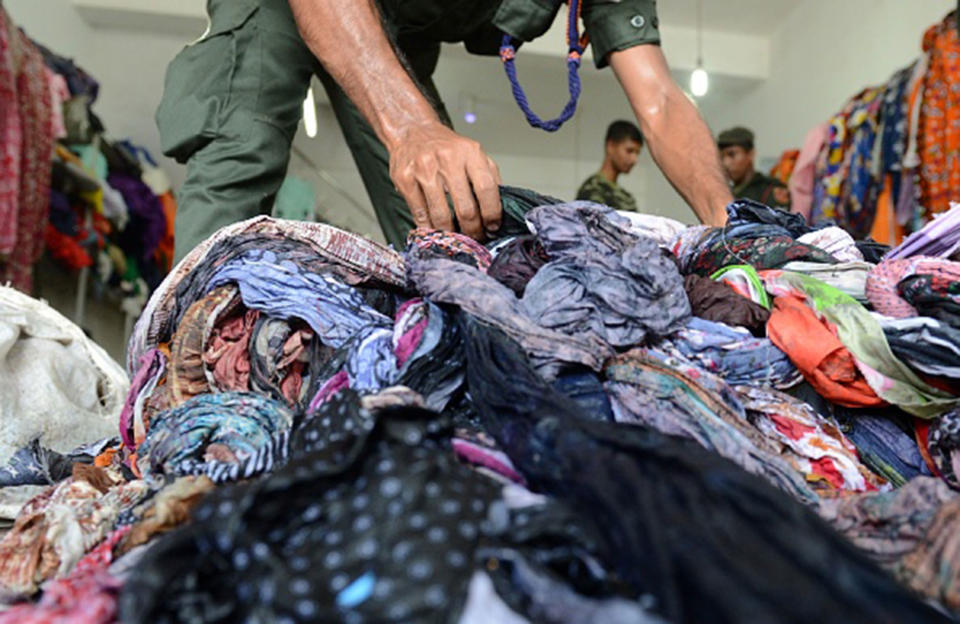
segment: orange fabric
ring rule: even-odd
[[[164,267],[166,272],[170,272],[172,269],[174,253],[174,226],[177,210],[177,203],[171,191],[158,196],[163,209],[166,222],[166,231],[164,237],[159,243],[155,253],[155,259]]]
[[[867,383],[857,367],[853,357],[836,335],[835,329],[826,321],[821,319],[801,298],[791,296],[776,297],[767,328],[768,336],[777,347],[784,351],[810,384],[827,400],[848,407],[872,407],[886,404]]]
[[[929,68],[923,80],[924,92],[917,139],[920,162],[920,189],[921,205],[926,209],[928,217],[948,210],[950,201],[960,199],[960,91],[957,87],[960,83],[960,39],[957,32],[955,16],[952,12],[941,22],[929,28],[923,37],[923,49],[930,54]]]
[[[111,465],[113,461],[113,459],[117,452],[117,448],[108,448],[99,455],[94,458],[94,466],[101,467],[107,467]]]
[[[795,149],[791,149],[783,152],[778,161],[771,169],[769,175],[779,180],[785,184],[788,183],[796,166],[800,151]]]
[[[877,199],[877,207],[873,226],[869,236],[875,241],[892,246],[897,246],[902,242],[905,232],[904,227],[897,222],[895,214],[895,198],[893,197],[892,176],[888,174],[884,178],[883,189]]]

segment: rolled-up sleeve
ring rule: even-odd
[[[610,53],[639,45],[651,44],[660,45],[659,22],[656,9],[656,0],[584,0],[582,14],[586,30],[589,35],[597,68],[606,67]]]

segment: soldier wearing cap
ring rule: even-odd
[[[790,198],[788,188],[781,182],[754,169],[755,154],[754,145],[754,133],[745,127],[735,127],[719,133],[718,139],[721,161],[731,185],[734,197],[738,199],[751,199],[772,207],[789,210]]]

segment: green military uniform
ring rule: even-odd
[[[737,199],[750,199],[764,204],[773,207],[789,210],[790,206],[790,198],[788,188],[779,180],[755,171],[747,180],[731,189],[733,196]]]
[[[176,258],[182,258],[193,246],[224,225],[269,212],[286,171],[290,149],[311,77],[315,74],[323,84],[374,207],[386,240],[401,248],[413,223],[409,210],[389,178],[389,154],[361,114],[315,58],[300,37],[287,0],[208,0],[209,30],[202,39],[181,51],[167,69],[164,95],[156,115],[164,153],[187,164],[187,177],[179,194],[176,227]],[[449,121],[432,80],[442,42],[463,41],[470,52],[496,55],[503,31],[522,41],[530,41],[548,30],[561,6],[560,0],[380,0],[384,21],[411,70],[443,119]],[[637,45],[659,43],[655,0],[585,0],[582,12],[598,67],[606,65],[608,53]]]
[[[636,212],[637,208],[635,199],[630,193],[614,182],[607,179],[602,173],[598,172],[590,177],[583,183],[578,191],[576,199],[590,201],[609,206],[615,209]]]

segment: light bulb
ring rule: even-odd
[[[464,115],[464,121],[469,124],[474,124],[477,120],[477,115],[473,112],[466,112]]]
[[[690,84],[690,89],[692,94],[697,97],[702,97],[708,92],[709,84],[709,76],[705,69],[701,67],[697,67],[691,75]]]
[[[308,137],[312,138],[316,137],[318,130],[318,126],[315,101],[312,86],[308,90],[307,95],[303,103],[303,118],[305,131]]]

